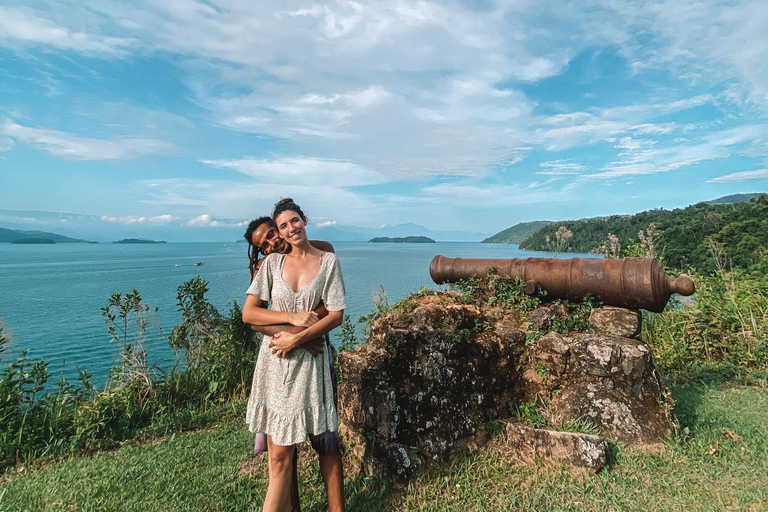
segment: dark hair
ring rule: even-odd
[[[277,216],[286,211],[295,211],[307,224],[308,219],[299,206],[294,202],[292,198],[283,198],[277,203],[275,205],[272,216],[272,220],[276,222]]]
[[[253,246],[252,239],[253,234],[259,227],[265,223],[276,229],[275,221],[269,216],[262,216],[250,222],[244,235],[244,237],[248,243],[248,249],[249,267],[252,280],[255,275],[257,266],[259,259],[259,255],[264,253],[263,252],[260,247]]]

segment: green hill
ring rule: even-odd
[[[744,194],[735,194],[721,197],[707,202],[709,204],[728,204],[742,202],[747,202],[756,197],[760,196],[762,193],[746,193]]]
[[[481,241],[481,243],[514,244],[519,244],[526,238],[542,228],[553,223],[550,221],[534,221],[519,223],[496,234]]]
[[[546,239],[555,240],[557,230],[562,226],[572,232],[569,250],[576,252],[595,252],[607,241],[609,233],[615,235],[623,248],[638,242],[640,229],[646,233],[650,225],[654,223],[657,234],[656,251],[667,267],[679,269],[695,268],[704,272],[714,272],[717,268],[713,253],[723,266],[750,271],[768,272],[768,195],[762,194],[746,202],[702,202],[683,209],[668,210],[660,209],[651,210],[632,215],[604,217],[560,222],[544,227],[523,241],[519,248],[529,250],[549,250]]]
[[[50,240],[54,243],[90,243],[89,241],[80,239],[73,238],[49,232],[34,230],[29,231],[0,228],[0,243],[12,243],[22,239],[46,239]]]

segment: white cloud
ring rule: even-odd
[[[337,224],[337,222],[335,221],[323,221],[325,222],[316,223],[315,226],[319,228],[333,226]]]
[[[108,140],[80,137],[62,131],[25,127],[7,119],[0,126],[0,134],[13,138],[17,142],[30,145],[53,155],[67,159],[89,161],[128,160],[137,158],[146,155],[168,153],[175,149],[172,145],[156,139],[128,138],[119,138]]]
[[[15,146],[14,140],[12,138],[8,137],[0,137],[0,152],[8,152],[13,150]]]
[[[213,218],[208,214],[204,214],[189,220],[185,225],[192,227],[220,227],[223,225],[221,223]]]
[[[741,171],[732,173],[709,180],[708,183],[731,183],[740,182],[757,179],[768,179],[768,169],[759,169],[761,170],[745,171]]]
[[[204,164],[221,169],[228,169],[255,178],[261,182],[274,184],[297,185],[320,185],[336,187],[347,187],[364,185],[379,184],[389,181],[385,176],[350,162],[335,160],[306,158],[296,157],[271,160],[250,158],[230,160],[201,160]]]
[[[101,220],[109,223],[131,225],[166,225],[179,220],[179,217],[167,214],[166,215],[154,216],[149,217],[145,216],[124,216],[120,217],[114,216],[101,216]]]
[[[37,15],[32,9],[19,9],[0,6],[0,45],[19,44],[45,45],[65,50],[72,50],[84,53],[89,55],[113,57],[126,55],[129,47],[134,45],[133,40],[111,36],[105,36],[91,32],[73,30],[44,17]],[[71,22],[71,18],[65,21]]]
[[[566,196],[561,190],[554,190],[543,184],[535,183],[524,185],[520,184],[506,185],[494,185],[490,186],[466,182],[443,183],[423,188],[419,201],[425,201],[434,204],[441,204],[456,207],[468,207],[481,210],[487,209],[545,202],[553,202],[565,200]]]
[[[553,161],[546,161],[539,164],[541,168],[546,170],[538,171],[535,174],[544,175],[551,175],[555,176],[566,175],[579,175],[586,167],[574,162],[563,160],[555,160]]]

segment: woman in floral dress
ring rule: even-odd
[[[315,357],[303,350],[294,350],[305,342],[323,335],[341,324],[346,306],[343,278],[336,254],[318,250],[310,244],[305,232],[306,218],[299,206],[290,199],[284,199],[277,204],[273,215],[280,234],[292,247],[289,254],[271,254],[265,258],[249,289],[243,312],[244,322],[254,325],[290,324],[307,328],[298,334],[283,332],[270,337],[264,336],[257,361],[247,411],[246,420],[251,432],[267,432],[269,460],[269,485],[263,510],[280,512],[290,509],[291,461],[297,444],[310,437],[315,442],[338,441],[338,418],[334,400],[330,365],[327,357]],[[313,310],[322,300],[329,313],[321,319]],[[343,495],[339,506],[334,507],[329,496],[329,506],[338,510],[344,510]],[[271,303],[271,309],[260,308],[261,303]]]

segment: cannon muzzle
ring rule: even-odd
[[[525,284],[524,293],[533,294],[539,286],[547,292],[548,297],[582,301],[589,293],[605,305],[662,312],[673,292],[690,297],[696,290],[693,281],[684,274],[675,279],[668,275],[656,258],[616,258],[612,259],[586,258],[557,259],[551,258],[503,259],[476,259],[448,258],[437,254],[430,263],[430,275],[436,284],[453,283],[471,278],[481,279],[494,267],[497,274],[521,278]]]

